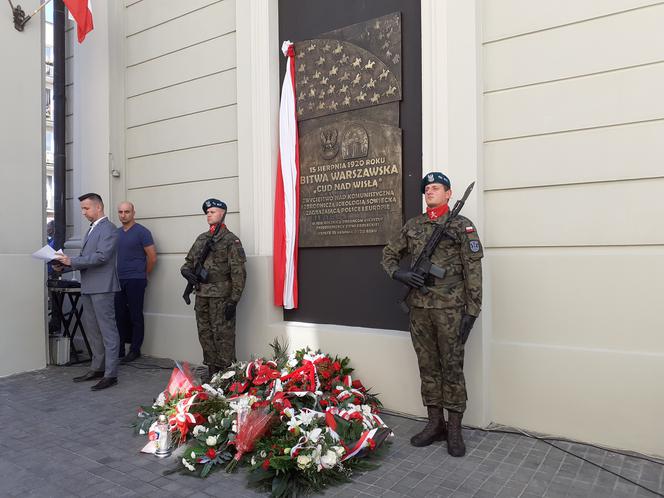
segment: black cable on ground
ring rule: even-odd
[[[583,443],[561,438],[538,436],[516,430],[497,429],[473,427],[464,425],[463,428],[470,430],[474,430],[489,433],[493,432],[498,433],[513,434],[534,439],[539,440],[565,453],[575,457],[634,485],[640,488],[650,492],[657,496],[664,498],[663,494],[609,469],[588,459],[556,445],[550,441],[567,442],[592,447],[604,451],[629,457],[644,460],[659,465],[664,465],[664,463],[643,455],[637,455],[606,448],[589,443]],[[405,414],[387,410],[383,410],[383,413],[402,418],[416,421],[425,422],[423,419]]]

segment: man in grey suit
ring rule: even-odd
[[[86,374],[73,378],[74,382],[79,382],[102,379],[90,388],[94,391],[109,388],[117,383],[117,374],[120,339],[115,320],[114,295],[119,289],[119,282],[116,270],[116,259],[118,235],[116,226],[105,216],[103,201],[97,193],[89,193],[78,197],[83,216],[90,222],[90,228],[85,235],[79,257],[71,257],[64,255],[58,257],[59,262],[70,270],[79,270],[81,275],[81,300],[83,307],[82,321],[92,350],[91,369]]]

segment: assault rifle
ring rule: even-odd
[[[475,184],[473,181],[467,188],[462,198],[456,202],[447,219],[444,224],[437,224],[426,244],[409,270],[425,278],[430,275],[440,279],[444,278],[446,270],[435,265],[431,261],[431,257],[441,241],[446,235],[446,231],[452,221],[456,218],[463,207]],[[403,298],[399,303],[402,310],[407,314],[410,310],[407,304],[407,300],[414,288],[409,287]],[[421,286],[418,290],[425,294],[431,291],[425,286]]]
[[[181,273],[188,283],[182,296],[187,305],[191,304],[190,295],[195,289],[198,290],[201,283],[207,283],[209,275],[207,270],[203,266],[203,265],[209,254],[215,241],[214,240],[214,235],[216,235],[221,228],[221,226],[223,221],[216,225],[212,237],[207,240],[199,257],[194,266],[194,271],[183,269],[182,268]]]

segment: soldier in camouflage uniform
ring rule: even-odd
[[[427,446],[433,442],[447,439],[448,451],[452,456],[464,456],[465,450],[461,428],[461,422],[467,398],[463,368],[465,343],[481,308],[482,282],[481,258],[484,252],[473,222],[462,216],[457,216],[447,229],[447,236],[442,239],[431,257],[431,263],[445,270],[444,278],[440,279],[430,275],[424,278],[414,272],[400,269],[399,262],[407,254],[415,261],[437,225],[445,222],[449,216],[448,202],[452,194],[449,177],[437,172],[426,175],[420,184],[427,204],[427,212],[409,220],[384,249],[382,264],[389,276],[411,287],[407,303],[410,307],[410,331],[420,370],[422,400],[428,411],[428,423],[424,429],[410,439],[413,446]],[[443,407],[449,411],[449,425],[445,421]],[[423,286],[430,291],[422,292]]]
[[[202,266],[208,271],[207,282],[196,282],[195,310],[199,339],[203,350],[204,362],[208,367],[208,373],[210,377],[218,371],[226,369],[235,359],[235,325],[236,307],[244,289],[246,278],[245,262],[246,258],[241,242],[223,223],[227,208],[225,203],[216,199],[208,199],[203,205],[203,210],[206,215],[210,229],[198,236],[188,253],[181,269],[182,275],[191,282],[200,256],[207,241],[212,239],[214,243]],[[215,227],[221,223],[220,229],[215,232]]]

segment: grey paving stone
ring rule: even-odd
[[[85,366],[75,367],[56,367],[0,379],[0,399],[6,402],[0,416],[0,496],[132,496],[164,498],[170,496],[227,496],[235,498],[267,496],[247,487],[244,471],[229,475],[219,471],[204,480],[178,474],[164,476],[163,472],[175,466],[175,459],[160,460],[137,452],[145,441],[133,435],[129,427],[139,405],[148,403],[163,388],[170,374],[169,370],[140,370],[121,367],[119,387],[100,393],[90,393],[89,386],[72,384],[71,378],[85,371]],[[448,456],[445,443],[437,443],[425,448],[415,448],[409,445],[409,437],[423,428],[423,422],[385,414],[385,420],[396,433],[389,455],[378,470],[356,475],[351,483],[329,490],[325,496],[445,497],[454,496],[490,497],[549,496],[591,497],[654,496],[653,494],[543,442],[518,435],[463,429],[468,450],[465,459]],[[658,492],[664,491],[662,466],[628,456],[620,455],[577,443],[553,442],[558,446],[613,470]],[[151,359],[149,363],[172,364],[169,360]]]

